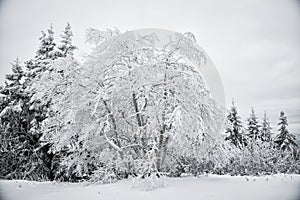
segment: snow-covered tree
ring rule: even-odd
[[[252,106],[250,116],[247,120],[247,133],[248,131],[247,135],[250,139],[252,142],[258,139],[261,139],[260,134],[260,126],[258,121],[258,117],[256,115],[253,107]]]
[[[25,77],[23,69],[17,59],[12,65],[12,74],[8,74],[6,77],[6,84],[2,89],[0,94],[4,95],[2,103],[4,103],[0,111],[1,133],[1,177],[8,178],[27,178],[32,175],[33,170],[32,169],[33,160],[36,159],[34,150],[37,146],[37,140],[38,138],[28,133],[29,123],[27,119],[28,113],[28,106],[25,102],[29,101],[25,91],[24,79]]]
[[[27,73],[26,80],[26,90],[27,94],[30,98],[30,101],[28,103],[30,106],[30,115],[31,121],[30,132],[35,135],[41,135],[40,128],[40,124],[47,116],[47,111],[49,107],[49,102],[41,102],[39,98],[32,99],[31,97],[36,93],[35,89],[32,85],[36,83],[40,78],[42,74],[47,72],[53,70],[51,66],[55,59],[59,57],[58,51],[56,49],[56,44],[54,40],[54,31],[52,26],[47,30],[47,34],[42,31],[42,35],[39,39],[40,41],[40,45],[38,49],[34,58],[26,62]]]
[[[271,126],[268,118],[266,112],[264,112],[264,116],[263,121],[261,127],[260,133],[260,137],[262,141],[269,142],[271,141],[271,137],[272,133],[271,131],[272,127]]]
[[[294,147],[297,147],[296,140],[296,136],[290,133],[289,132],[287,128],[288,124],[287,119],[284,112],[282,111],[281,111],[278,125],[279,127],[278,131],[279,131],[278,135],[276,136],[274,140],[275,144],[277,144],[278,148],[282,149],[283,150],[293,150]]]
[[[54,32],[52,24],[51,24],[49,29],[47,29],[47,34],[45,34],[42,30],[42,35],[40,38],[40,46],[36,53],[36,58],[42,60],[50,58],[54,59],[56,55],[55,54],[55,50],[56,44],[54,40]]]
[[[241,148],[247,144],[240,116],[238,114],[237,108],[234,103],[234,101],[232,101],[232,106],[230,111],[228,115],[227,116],[227,120],[229,121],[230,125],[230,127],[226,129],[226,133],[229,134],[225,139],[225,140],[229,140],[233,145],[239,148]]]
[[[2,124],[4,119],[4,118],[8,116],[10,112],[17,111],[21,111],[21,109],[24,99],[24,87],[23,83],[24,77],[24,72],[22,68],[18,59],[16,59],[11,65],[12,69],[12,73],[6,75],[5,85],[1,88],[2,104],[3,105],[0,116],[2,119]],[[7,120],[8,123],[12,122],[13,124],[13,121]]]
[[[12,73],[6,75],[5,85],[2,89],[1,93],[7,97],[8,98],[7,100],[17,99],[21,97],[24,91],[24,84],[23,86],[24,78],[25,74],[23,69],[20,64],[18,57],[11,65],[12,71]]]
[[[67,23],[67,27],[66,25],[65,29],[61,35],[61,43],[58,47],[62,56],[65,57],[69,55],[72,56],[75,49],[77,49],[77,47],[72,44],[72,38],[73,34],[71,30],[71,26],[70,23]]]
[[[24,100],[24,78],[25,74],[21,65],[18,59],[16,59],[11,65],[12,69],[12,73],[6,75],[5,85],[1,88],[2,102],[4,104],[6,104],[1,111],[1,112],[0,116],[3,117],[12,110],[20,110]]]
[[[39,47],[34,58],[26,62],[26,67],[28,72],[27,76],[30,83],[37,75],[38,75],[42,72],[46,70],[47,70],[47,66],[54,60],[59,57],[59,52],[56,48],[56,44],[54,40],[54,32],[52,24],[48,30],[47,28],[47,35],[43,30],[40,39],[39,37],[40,43]]]
[[[68,67],[77,65],[72,56],[73,46],[68,46],[67,42],[71,42],[71,38],[64,38],[67,46],[61,48],[67,47],[70,49],[64,49],[66,54],[64,56],[63,53],[56,49],[56,45],[54,41],[54,32],[52,26],[48,30],[47,36],[41,38],[41,45],[35,57],[31,62],[38,70],[29,66],[28,69],[27,86],[26,90],[30,98],[28,103],[30,106],[30,127],[29,131],[31,134],[39,136],[40,149],[41,156],[45,165],[47,177],[52,181],[57,175],[57,167],[62,152],[48,152],[52,144],[49,140],[44,140],[44,134],[45,130],[43,129],[42,124],[47,122],[46,119],[59,114],[59,111],[54,112],[52,107],[55,106],[57,101],[61,100],[60,98],[66,94],[66,96],[70,85],[70,70]],[[59,131],[61,128],[61,123],[54,121],[51,125],[51,130]],[[65,33],[71,37],[71,33],[70,26],[67,26]],[[69,59],[71,64],[65,67],[63,63],[68,63]],[[67,59],[63,57],[69,55]],[[61,65],[57,65],[56,63],[61,63]]]
[[[12,74],[10,74],[6,75],[6,80],[9,82],[8,85],[20,85],[22,84],[22,80],[24,77],[24,72],[20,64],[20,62],[18,58],[12,63]],[[13,93],[12,91],[11,93]]]
[[[131,174],[139,174],[144,177],[154,173],[159,173],[171,167],[171,163],[176,162],[176,157],[188,152],[186,145],[190,143],[192,138],[203,137],[203,132],[212,135],[216,135],[218,131],[220,112],[211,98],[203,78],[197,69],[189,64],[177,54],[188,43],[194,42],[182,34],[175,35],[167,46],[163,49],[156,49],[154,44],[157,40],[154,34],[142,36],[129,32],[106,39],[102,35],[113,35],[100,33],[102,43],[97,45],[96,49],[80,67],[81,71],[71,82],[67,95],[61,96],[55,107],[53,116],[48,118],[43,129],[48,130],[43,138],[49,138],[53,144],[52,150],[56,153],[67,146],[69,152],[62,162],[62,167],[72,176],[79,177],[92,176],[105,177],[112,179],[125,177]],[[192,49],[189,53],[200,60],[205,59],[198,51]],[[51,132],[53,121],[61,123],[63,128]],[[54,81],[56,86],[59,81]]]

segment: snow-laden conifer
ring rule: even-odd
[[[58,48],[60,51],[61,56],[65,57],[68,56],[72,56],[75,49],[77,49],[77,47],[72,44],[72,40],[73,34],[72,32],[70,23],[67,23],[67,24],[62,34],[61,33],[61,38],[60,45],[58,45]]]
[[[251,142],[258,140],[256,139],[261,139],[260,132],[260,127],[259,123],[258,118],[255,113],[254,109],[252,106],[251,111],[249,118],[247,120],[247,135],[249,138]]]
[[[270,124],[270,122],[267,116],[266,112],[264,112],[263,122],[262,122],[260,134],[261,140],[266,142],[270,142],[271,138],[272,132],[271,133],[272,128]]]
[[[243,128],[240,116],[238,115],[238,111],[236,105],[235,107],[234,101],[232,101],[232,105],[228,115],[227,116],[227,120],[228,120],[230,124],[229,125],[230,127],[226,129],[226,133],[229,134],[225,139],[226,140],[230,141],[233,145],[239,148],[241,148],[245,146],[247,144],[244,132],[244,128]]]
[[[278,124],[279,128],[278,130],[279,132],[276,136],[274,140],[274,141],[280,149],[285,150],[293,150],[293,148],[297,146],[296,141],[296,136],[290,133],[289,132],[287,128],[288,125],[287,118],[284,112],[282,110],[280,113],[279,122]]]

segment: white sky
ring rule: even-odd
[[[300,13],[300,2],[296,0],[230,0],[224,1],[209,0],[205,1],[199,0],[186,0],[182,1],[170,0],[149,0],[145,1],[137,0],[101,0],[97,1],[87,0],[0,0],[0,83],[3,83],[4,75],[10,72],[10,62],[18,56],[23,61],[33,57],[39,43],[40,31],[48,28],[52,22],[57,36],[61,33],[67,22],[71,23],[74,35],[74,42],[79,48],[81,53],[77,53],[79,57],[83,52],[88,50],[88,46],[84,44],[85,29],[90,27],[101,29],[116,27],[123,31],[144,28],[160,28],[183,32],[189,31],[194,33],[200,46],[204,48],[217,67],[223,81],[227,103],[229,106],[233,97],[244,120],[253,105],[261,119],[265,109],[274,125],[276,123],[281,109],[287,113],[291,132],[300,134]]]

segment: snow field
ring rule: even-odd
[[[293,175],[279,174],[281,175],[264,176],[260,177],[238,176],[228,176],[210,175],[197,177],[173,178],[165,178],[165,188],[156,189],[151,191],[145,191],[139,188],[132,188],[134,180],[130,179],[119,181],[115,183],[101,185],[97,184],[77,183],[40,182],[17,180],[0,180],[1,200],[80,200],[84,199],[89,200],[148,200],[152,199],[159,200],[166,199],[177,200],[227,200],[300,200],[300,175]]]

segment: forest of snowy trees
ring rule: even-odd
[[[73,44],[71,27],[69,22],[60,35],[60,41],[56,43],[52,25],[39,39],[40,45],[33,58],[23,63],[17,59],[11,64],[12,72],[6,76],[5,84],[0,89],[0,179],[11,179],[77,181],[87,180],[99,182],[109,182],[131,176],[139,178],[168,176],[177,177],[183,174],[197,175],[207,173],[238,175],[259,175],[281,173],[300,173],[300,151],[295,136],[288,131],[287,117],[282,110],[279,115],[278,127],[271,127],[266,111],[261,121],[252,107],[248,120],[243,121],[234,102],[226,114],[225,127],[222,119],[223,111],[212,98],[201,74],[191,65],[177,55],[185,53],[189,56],[197,59],[200,66],[206,59],[202,52],[191,47],[195,40],[192,34],[176,34],[170,37],[170,42],[162,49],[156,49],[154,44],[158,40],[155,35],[138,36],[128,32],[122,34],[117,29],[102,31],[91,29],[87,30],[87,42],[93,44],[93,52],[85,57],[84,61],[78,61],[73,54],[77,47]]]

